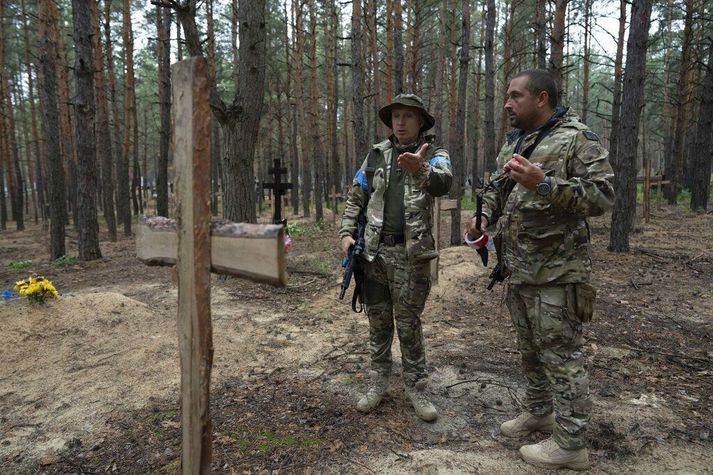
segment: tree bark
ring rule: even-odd
[[[484,50],[485,62],[485,118],[484,122],[485,144],[485,156],[484,158],[486,169],[490,171],[495,171],[497,167],[496,158],[496,142],[494,120],[495,113],[494,109],[495,103],[495,79],[494,56],[494,34],[496,18],[495,0],[487,0],[486,30]]]
[[[169,197],[168,184],[168,173],[169,151],[171,136],[171,86],[170,63],[170,26],[172,22],[170,10],[157,7],[157,20],[158,40],[157,44],[159,81],[158,90],[160,109],[159,151],[156,179],[156,189],[157,197],[156,202],[158,215],[168,217],[169,213],[168,206]]]
[[[394,94],[397,95],[404,92],[403,82],[404,70],[404,52],[402,36],[403,38],[402,2],[399,0],[394,1],[394,28],[393,32],[394,36]]]
[[[253,168],[255,148],[259,127],[264,93],[266,37],[265,18],[265,0],[240,0],[238,7],[238,23],[240,27],[238,74],[239,79],[232,102],[228,105],[221,100],[216,82],[210,81],[210,103],[214,116],[221,125],[223,135],[222,146],[222,165],[223,202],[224,218],[236,222],[256,222],[256,203],[255,176]],[[165,3],[161,0],[151,0],[155,4],[174,9],[182,26],[188,53],[192,56],[205,57],[195,18],[196,3]]]
[[[26,8],[25,0],[21,4],[23,20],[24,59],[28,81],[28,90],[31,120],[31,131],[32,141],[34,145],[35,165],[35,181],[37,193],[37,200],[42,220],[45,221],[48,217],[48,213],[46,206],[44,179],[44,175],[42,172],[42,164],[46,159],[43,154],[37,124],[37,116],[35,104],[35,92],[34,73],[30,59],[30,48],[28,18],[28,14]]]
[[[411,35],[411,39],[409,42],[408,69],[409,69],[409,88],[416,94],[421,95],[421,69],[419,66],[419,54],[421,46],[420,39],[421,24],[422,20],[423,2],[419,1],[410,1],[409,4],[413,11],[413,22],[410,26],[409,31]]]
[[[446,19],[448,6],[448,2],[442,1],[439,16],[439,25],[438,42],[436,46],[436,61],[433,88],[433,94],[430,98],[429,103],[429,109],[432,111],[435,118],[434,133],[438,140],[442,140],[443,136],[442,99],[442,88],[445,74],[444,73],[446,41]]]
[[[592,13],[591,9],[593,0],[585,0],[584,23],[584,35],[583,68],[582,91],[582,105],[581,116],[582,122],[587,123],[587,119],[589,106],[589,88],[590,66],[590,39],[591,17]]]
[[[302,180],[301,184],[303,213],[304,217],[311,217],[310,200],[312,189],[312,174],[310,156],[310,152],[308,146],[309,133],[307,123],[307,116],[304,104],[303,75],[303,62],[305,39],[306,35],[303,29],[303,13],[301,0],[293,0],[293,10],[295,17],[295,47],[294,62],[295,80],[294,85],[295,105],[299,121],[299,131],[300,143]]]
[[[453,163],[453,180],[450,193],[450,197],[457,200],[457,208],[451,211],[451,231],[450,244],[455,245],[460,244],[462,240],[460,214],[461,216],[461,199],[463,191],[465,171],[465,141],[467,88],[469,57],[470,35],[470,7],[469,0],[462,0],[462,18],[461,23],[462,27],[461,46],[459,58],[458,99],[455,126],[450,134],[451,138],[449,148],[454,157]]]
[[[51,225],[50,230],[50,259],[53,260],[65,255],[65,219],[64,208],[65,204],[64,171],[61,159],[59,134],[60,134],[58,97],[56,79],[56,65],[58,54],[58,46],[57,41],[59,21],[57,7],[53,0],[39,0],[39,43],[38,48],[41,73],[41,100],[43,116],[43,134],[45,138],[46,156],[48,160],[49,182],[49,212]]]
[[[676,115],[673,139],[672,157],[666,172],[667,177],[671,182],[666,188],[666,197],[669,204],[675,204],[682,183],[685,160],[685,131],[688,123],[689,111],[688,93],[690,86],[693,67],[691,63],[691,49],[694,0],[687,0],[684,25],[683,39],[678,85],[675,91]]]
[[[457,103],[458,99],[457,90],[457,71],[458,65],[457,42],[457,29],[458,21],[457,0],[450,0],[448,9],[450,17],[448,22],[449,24],[449,38],[448,42],[449,46],[448,59],[450,66],[448,73],[448,88],[447,92],[448,116],[448,130],[449,143],[452,136],[451,128],[455,128]]]
[[[368,146],[364,118],[363,79],[363,72],[361,60],[362,33],[361,16],[361,0],[353,0],[352,5],[351,25],[352,29],[351,41],[352,57],[352,95],[353,107],[352,111],[353,119],[353,127],[355,140],[356,154],[366,154],[368,150]]]
[[[394,0],[386,0],[386,41],[385,64],[385,85],[386,103],[391,103],[394,96],[394,87],[395,83],[394,76],[394,67],[395,63],[394,58],[395,57],[394,44],[395,31],[394,26]]]
[[[15,107],[13,103],[7,76],[10,71],[4,70],[0,75],[0,119],[3,123],[2,130],[4,145],[4,156],[6,160],[8,184],[10,196],[12,218],[15,222],[17,231],[24,231],[23,178],[21,171],[16,135],[14,113],[15,115]],[[4,56],[5,42],[2,41],[3,45],[0,49],[0,65],[4,65]],[[2,12],[2,8],[0,8],[0,19]]]
[[[563,98],[563,66],[565,35],[566,30],[565,23],[568,0],[556,0],[555,10],[552,28],[551,41],[551,48],[549,64],[549,69],[554,77],[559,89],[558,103],[561,103]]]
[[[74,134],[71,115],[67,56],[67,54],[61,30],[57,37],[58,52],[57,83],[59,98],[60,128],[60,136],[63,160],[66,172],[65,192],[70,210],[73,214],[75,229],[77,224],[76,216],[77,190],[77,181],[76,150],[74,142]],[[69,224],[69,217],[67,213],[67,209],[65,206],[64,211],[64,218],[66,223]]]
[[[96,206],[96,189],[97,185],[96,164],[95,109],[94,84],[95,58],[92,43],[94,32],[91,23],[92,0],[72,0],[72,8],[74,29],[75,61],[74,67],[76,82],[76,93],[74,97],[75,116],[77,124],[75,128],[76,134],[78,173],[78,198],[77,211],[79,260],[84,261],[96,260],[102,256],[99,246],[99,231]]]
[[[612,217],[609,250],[616,252],[629,252],[629,235],[633,216],[636,212],[637,149],[639,132],[639,125],[644,95],[648,34],[652,4],[652,0],[637,0],[632,3],[631,26],[627,47],[627,56],[624,78],[621,124],[621,143],[619,149],[619,159],[615,170],[614,185],[616,197]]]
[[[325,47],[327,51],[325,70],[327,93],[327,134],[328,138],[327,145],[328,166],[327,193],[337,194],[337,178],[339,174],[339,157],[337,149],[337,105],[338,101],[337,64],[337,29],[339,20],[335,0],[329,0],[327,4],[327,27],[324,37]],[[337,213],[336,196],[327,201],[331,204],[332,212]]]
[[[536,52],[535,50],[536,57],[535,64],[536,68],[542,69],[546,69],[546,8],[547,0],[536,0],[535,13],[535,21],[534,25],[536,41]]]
[[[107,227],[110,241],[115,242],[117,238],[114,197],[114,185],[112,177],[113,158],[107,98],[105,90],[106,86],[104,75],[101,34],[99,25],[98,6],[95,2],[90,2],[92,19],[94,56],[96,103],[96,121],[97,149],[102,156],[101,171],[101,182],[103,206],[103,212]]]
[[[309,0],[310,34],[310,51],[309,55],[310,61],[310,134],[312,146],[312,153],[314,160],[314,183],[315,209],[316,207],[315,220],[320,223],[323,219],[323,205],[324,193],[323,172],[325,168],[325,161],[323,145],[321,141],[322,130],[320,126],[319,115],[319,99],[317,89],[317,37],[315,4],[315,0]]]
[[[478,47],[478,59],[475,74],[476,85],[475,86],[474,103],[471,124],[472,122],[472,149],[473,153],[472,164],[472,195],[475,199],[475,191],[478,184],[479,177],[483,177],[485,168],[484,160],[479,152],[480,144],[480,133],[481,129],[480,124],[480,101],[482,78],[482,63],[483,47]],[[485,34],[486,10],[486,4],[483,2],[480,25],[480,38],[479,45],[483,45]]]
[[[620,9],[619,26],[617,42],[617,49],[615,59],[613,96],[612,105],[612,114],[609,153],[610,163],[615,167],[618,160],[618,151],[620,132],[621,96],[622,78],[622,71],[624,39],[626,24],[626,16],[627,0],[620,0]]]
[[[286,87],[288,126],[290,137],[289,143],[291,160],[290,163],[290,178],[293,185],[291,192],[291,201],[294,216],[299,214],[299,168],[300,158],[297,144],[298,140],[298,123],[297,112],[293,90],[292,78],[296,59],[296,55],[291,55],[291,52],[296,45],[296,34],[292,34],[292,42],[288,34],[288,28],[285,28],[285,60],[287,67]],[[295,10],[292,9],[291,17],[287,14],[287,4],[288,0],[285,0],[283,12],[284,12],[285,25],[290,24],[293,32],[296,32],[294,18]]]
[[[713,150],[713,41],[711,41],[708,48],[708,56],[705,74],[699,96],[701,101],[693,149],[692,166],[692,183],[690,208],[695,211],[707,211],[711,174],[711,150]]]
[[[509,0],[509,11],[504,28],[503,65],[502,64],[503,74],[502,92],[503,104],[507,95],[507,91],[513,68],[511,59],[513,38],[513,25],[515,20],[516,6],[515,0]],[[503,143],[505,132],[509,123],[507,114],[502,113],[502,107],[500,110],[500,126],[497,135],[497,144],[496,148],[500,149]]]
[[[10,194],[12,210],[12,216],[18,231],[24,230],[24,210],[23,197],[24,182],[21,168],[15,128],[15,107],[9,85],[8,77],[10,70],[5,68],[5,53],[6,48],[5,27],[0,34],[0,66],[4,67],[0,75],[0,89],[2,93],[0,97],[0,120],[4,121],[4,137],[7,149],[6,153],[8,185]],[[3,6],[0,4],[0,19],[4,20]],[[2,175],[0,175],[0,186],[2,186]]]

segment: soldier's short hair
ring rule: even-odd
[[[526,88],[531,94],[536,95],[543,91],[547,91],[549,98],[549,104],[554,110],[558,104],[558,97],[559,93],[557,84],[553,76],[549,71],[540,69],[524,70],[518,74],[512,79],[519,77],[528,77]]]

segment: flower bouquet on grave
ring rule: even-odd
[[[16,282],[14,289],[19,292],[19,294],[27,297],[29,302],[44,303],[47,298],[58,298],[58,292],[50,280],[47,279],[42,276],[31,276],[26,279]]]

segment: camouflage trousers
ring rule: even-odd
[[[408,262],[405,245],[397,245],[392,247],[381,246],[374,260],[365,266],[365,304],[369,322],[369,330],[371,365],[372,369],[382,375],[387,376],[391,373],[392,362],[391,349],[394,333],[394,320],[398,335],[402,357],[403,375],[405,385],[412,386],[426,375],[425,345],[420,318],[430,289],[430,267],[428,262],[412,264]]]
[[[522,357],[522,364],[528,384],[526,392],[525,409],[534,415],[543,416],[555,412],[554,440],[564,449],[574,449],[586,447],[585,434],[590,415],[591,406],[588,373],[584,365],[581,347],[583,343],[582,324],[576,317],[574,298],[574,284],[560,285],[510,285],[507,294],[507,305],[517,332],[518,348]]]

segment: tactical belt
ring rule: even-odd
[[[380,237],[380,242],[387,246],[392,247],[396,245],[405,243],[405,236],[402,234],[398,235],[392,234],[382,234]]]

